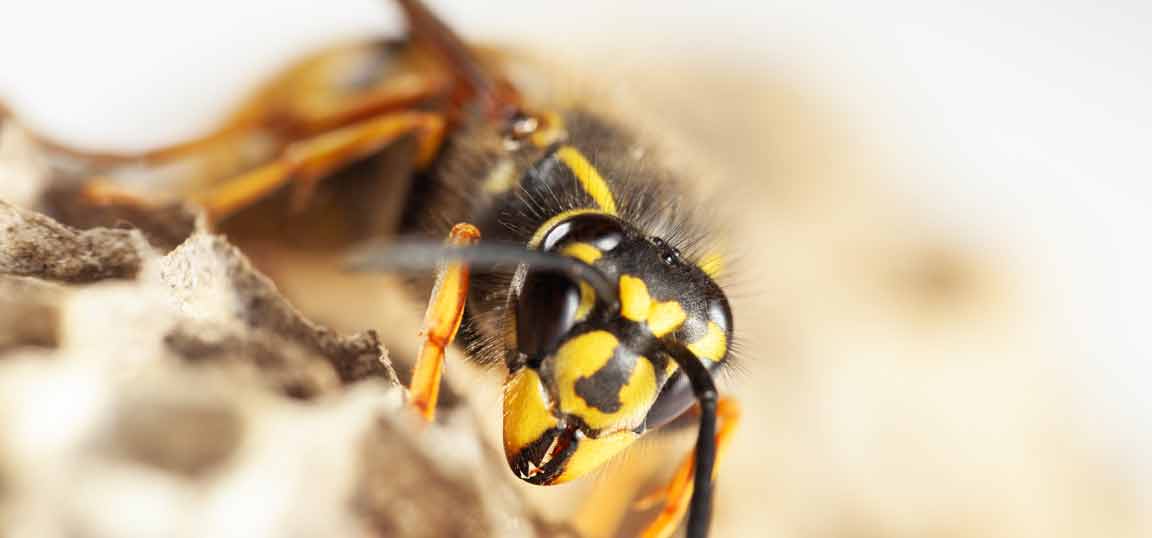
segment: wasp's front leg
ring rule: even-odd
[[[413,373],[409,389],[410,403],[428,423],[434,420],[442,374],[445,349],[453,340],[459,328],[468,293],[469,271],[467,264],[459,262],[444,262],[438,267],[436,279],[426,312],[422,334],[424,338]],[[476,243],[481,236],[476,226],[466,223],[455,224],[450,232],[446,243],[453,246],[468,246]]]

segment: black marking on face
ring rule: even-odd
[[[611,359],[591,376],[578,378],[575,383],[574,392],[590,406],[606,414],[611,414],[619,411],[622,406],[620,395],[622,389],[628,382],[640,357],[623,346],[617,346]]]

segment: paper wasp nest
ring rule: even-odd
[[[132,228],[71,228],[43,215],[0,201],[0,518],[5,536],[153,537],[158,536],[517,536],[560,535],[528,510],[507,482],[503,460],[480,441],[470,414],[448,410],[440,424],[424,429],[407,413],[386,352],[373,332],[341,336],[304,318],[227,240],[200,230],[192,213],[167,207],[168,235]],[[173,248],[162,246],[181,225],[189,234]]]

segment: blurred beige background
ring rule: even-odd
[[[470,37],[547,48],[636,97],[695,145],[720,183],[722,211],[729,216],[737,259],[732,286],[743,361],[726,385],[746,403],[746,421],[719,480],[717,536],[844,537],[1148,536],[1152,501],[1152,406],[1148,322],[1152,185],[1152,61],[1152,6],[1138,2],[972,2],[961,6],[898,2],[609,2],[452,1],[431,3]],[[306,1],[159,3],[119,0],[79,5],[63,2],[18,3],[7,1],[0,22],[0,96],[43,132],[91,148],[140,148],[173,142],[209,128],[244,91],[299,54],[336,39],[399,31],[395,15],[372,0],[333,1],[323,8]],[[351,328],[390,323],[384,316],[350,320],[329,298],[309,298],[309,272],[275,275],[298,301],[332,323]],[[612,494],[612,476],[531,493],[563,514],[579,496]],[[612,469],[612,475],[679,457],[676,449],[654,440]],[[476,399],[497,409],[497,389],[490,384]]]

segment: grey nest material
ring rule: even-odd
[[[402,392],[384,349],[373,332],[343,336],[304,318],[234,246],[196,224],[177,247],[135,228],[72,228],[41,214],[0,202],[0,534],[15,537],[297,536],[514,537],[571,535],[541,520],[521,499],[499,453],[483,443],[466,405],[443,414],[441,423],[424,428],[403,405]]]

